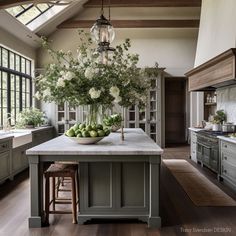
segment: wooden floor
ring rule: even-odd
[[[0,186],[0,236],[26,236],[30,235],[35,236],[72,236],[76,235],[83,236],[155,236],[162,235],[166,236],[177,235],[236,235],[236,207],[197,207],[194,205],[163,163],[161,170],[161,208],[162,226],[161,230],[156,230],[148,229],[146,224],[135,222],[94,222],[84,225],[73,225],[71,222],[71,215],[60,215],[50,216],[51,226],[39,229],[28,229],[29,203],[29,187],[28,170],[17,176],[13,182],[9,181]],[[214,174],[206,169],[202,169],[197,165],[192,162],[189,158],[189,147],[181,147],[177,148],[169,148],[165,150],[164,158],[183,158],[188,160],[211,180],[236,200],[236,194],[221,183],[218,183]],[[202,232],[196,233],[197,230]]]

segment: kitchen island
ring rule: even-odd
[[[31,215],[29,218],[29,227],[42,227],[44,224],[43,199],[43,166],[45,162],[62,161],[79,161],[79,204],[78,223],[82,224],[91,219],[137,219],[148,223],[149,227],[161,227],[161,219],[159,214],[160,174],[160,168],[162,149],[155,143],[140,129],[125,129],[124,132],[125,141],[122,141],[120,132],[112,133],[96,144],[92,145],[81,145],[63,135],[33,148],[27,150],[30,166]]]

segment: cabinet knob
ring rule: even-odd
[[[227,148],[227,145],[224,145],[225,148]]]
[[[225,173],[227,173],[227,170],[222,171]]]
[[[227,160],[227,156],[224,156],[224,159]]]
[[[5,148],[8,146],[6,144],[1,144],[3,145],[0,147]]]

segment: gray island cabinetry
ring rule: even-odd
[[[159,212],[159,197],[160,169],[161,155],[163,150],[155,143],[139,128],[137,129],[125,129],[125,140],[121,141],[121,133],[112,133],[96,144],[92,145],[81,145],[63,135],[26,151],[29,157],[30,169],[31,201],[31,215],[29,218],[29,227],[42,227],[44,224],[43,199],[43,169],[44,163],[54,161],[79,161],[79,205],[78,222],[81,224],[92,219],[138,219],[148,223],[150,227],[161,227],[161,220]]]

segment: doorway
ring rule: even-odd
[[[171,146],[176,146],[186,144],[187,140],[186,129],[186,122],[187,100],[186,102],[187,97],[186,78],[184,77],[166,77],[165,80],[165,143],[166,147]]]

